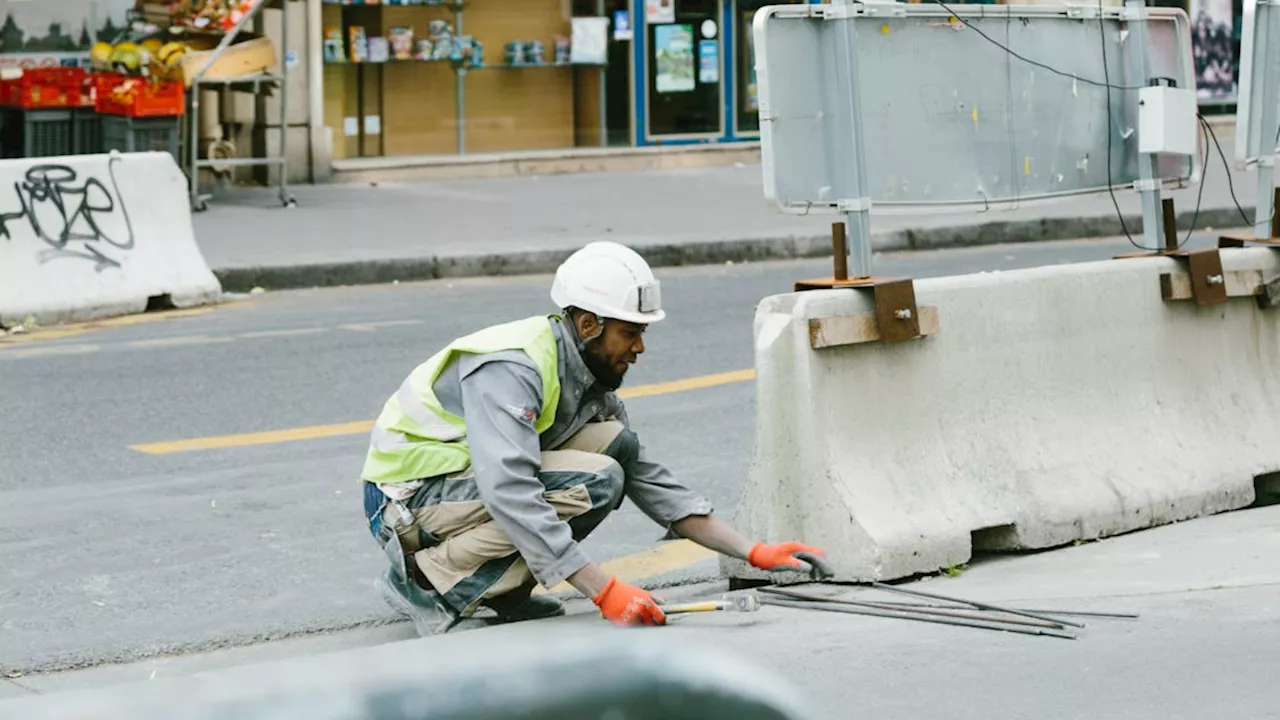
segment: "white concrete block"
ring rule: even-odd
[[[134,153],[0,161],[0,323],[18,323],[31,314],[42,324],[82,320],[144,311],[149,297],[169,295],[178,308],[216,301],[221,293],[220,284],[208,267],[194,239],[185,177],[169,153]]]
[[[756,315],[757,454],[734,522],[744,531],[765,541],[799,540],[826,547],[841,580],[900,578],[967,562],[975,530],[994,549],[1045,548],[1244,507],[1254,498],[1253,477],[1280,469],[1280,311],[1260,309],[1252,297],[1211,306],[1162,299],[1159,275],[1183,270],[1178,260],[1142,258],[923,280],[916,282],[917,304],[937,307],[941,323],[937,335],[895,344],[870,343],[815,350],[810,348],[809,320],[871,311],[870,292],[820,291],[767,297]],[[1225,271],[1260,270],[1267,279],[1280,275],[1280,253],[1266,249],[1223,250]],[[765,578],[741,562],[725,560],[721,570],[733,578]]]

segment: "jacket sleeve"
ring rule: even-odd
[[[652,459],[641,441],[633,474],[627,478],[626,494],[645,515],[668,531],[668,538],[675,536],[670,525],[689,516],[712,514],[714,508],[710,500],[693,491],[678,480],[666,466]],[[611,392],[606,403],[606,413],[634,432],[630,424],[625,405]]]
[[[538,476],[541,465],[540,441],[534,424],[542,405],[540,376],[533,369],[515,362],[495,361],[480,365],[461,379],[461,389],[473,470],[479,494],[490,514],[526,561],[536,579],[547,588],[554,587],[590,562],[571,535],[572,531],[543,496],[544,487]]]

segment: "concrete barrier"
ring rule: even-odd
[[[142,312],[149,303],[182,307],[215,301],[222,291],[195,243],[184,177],[169,153],[136,153],[0,161],[0,324],[16,324],[31,316],[43,324]]]
[[[1164,288],[1185,297],[1191,288],[1183,260],[1142,258],[923,280],[915,284],[922,325],[935,307],[939,325],[934,335],[896,343],[873,342],[817,349],[833,317],[864,316],[873,307],[869,291],[817,291],[768,297],[756,314],[757,422],[756,457],[734,521],[745,533],[768,540],[798,539],[826,547],[840,580],[893,579],[968,562],[974,549],[1038,549],[1121,533],[1248,506],[1254,499],[1254,477],[1280,469],[1280,311],[1245,295],[1263,292],[1280,270],[1280,252],[1267,249],[1222,250],[1229,300],[1203,307],[1190,300],[1164,300]],[[727,578],[760,579],[767,576],[728,559],[720,567]]]

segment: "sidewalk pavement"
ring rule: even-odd
[[[139,717],[269,717],[242,705],[235,714],[214,712],[205,702],[252,701],[274,693],[296,693],[292,715],[308,704],[322,717],[375,716],[361,693],[417,685],[417,717],[466,699],[491,704],[519,688],[545,698],[575,684],[570,678],[546,679],[547,669],[574,662],[573,652],[592,654],[639,641],[659,645],[658,667],[633,667],[635,684],[678,668],[689,671],[686,659],[714,651],[735,665],[735,681],[795,691],[817,707],[813,717],[947,718],[963,720],[1003,717],[1070,718],[1132,718],[1275,717],[1274,648],[1280,637],[1280,571],[1272,560],[1280,549],[1280,505],[1222,514],[1052,551],[978,559],[957,578],[930,577],[900,587],[1012,607],[1138,613],[1136,619],[1067,618],[1084,624],[1073,640],[766,606],[755,612],[673,616],[668,627],[615,631],[584,600],[572,605],[569,617],[473,630],[418,640],[407,623],[205,654],[0,681],[0,718]],[[672,590],[669,601],[716,597],[725,590],[722,582]],[[464,683],[487,682],[490,698],[449,692],[442,679]],[[583,672],[577,687],[610,681],[621,669],[606,665]],[[870,590],[845,589],[864,599],[913,601]],[[368,711],[344,716],[333,709],[358,707]]]
[[[609,239],[633,246],[656,266],[699,264],[830,256],[830,215],[804,217],[779,214],[764,203],[760,165],[497,179],[314,185],[293,188],[300,207],[282,209],[272,189],[233,188],[217,191],[207,212],[193,215],[198,244],[227,291],[389,282],[466,276],[551,273],[566,255],[589,241]],[[878,252],[1124,235],[1110,194],[1099,194],[990,210],[938,213],[873,210],[873,246]],[[1172,192],[1183,233],[1195,218],[1196,229],[1239,230],[1251,225],[1256,194],[1256,173],[1232,170],[1232,184],[1246,219],[1235,206],[1217,149],[1212,144],[1202,206],[1196,214],[1198,186]],[[1141,210],[1137,192],[1116,193],[1129,232],[1141,243]],[[1228,162],[1234,163],[1231,131],[1225,128],[1217,134]]]

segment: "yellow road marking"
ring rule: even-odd
[[[127,344],[131,347],[157,347],[191,345],[233,342],[234,338],[226,337],[214,337],[203,335],[194,335],[169,338],[164,338],[134,341]]]
[[[679,540],[666,543],[645,551],[601,563],[600,568],[608,574],[617,576],[624,582],[632,583],[651,577],[674,571],[717,556],[715,552],[687,540]],[[575,590],[572,586],[565,582],[548,590],[540,586],[534,590],[535,594]]]
[[[249,307],[256,304],[256,301],[230,301],[214,305],[164,311],[159,311],[46,327],[37,327],[30,332],[0,337],[0,344],[22,344],[41,341],[49,341],[79,336],[91,331],[131,326],[166,320],[201,316],[220,309]]]
[[[701,389],[727,384],[751,381],[755,376],[754,368],[689,378],[670,382],[638,386],[619,390],[618,395],[624,399],[629,399]]]
[[[207,437],[183,440],[130,445],[130,449],[152,455],[161,455],[174,453],[279,443],[369,433],[373,426],[373,420],[366,420],[327,425],[322,425],[253,433]],[[753,368],[668,382],[637,386],[620,390],[618,394],[625,399],[630,399],[682,392],[753,380],[755,376]]]
[[[358,421],[348,423],[252,433],[209,437],[178,441],[133,445],[130,449],[153,455],[158,455],[194,451],[279,443],[347,435],[368,433],[372,429],[373,421]]]
[[[0,357],[27,358],[45,356],[55,356],[89,354],[99,351],[100,346],[91,344],[68,344],[16,349],[0,350]]]
[[[260,331],[241,333],[238,337],[246,339],[264,338],[285,337],[315,334],[327,332],[327,328],[301,328],[295,329]]]

